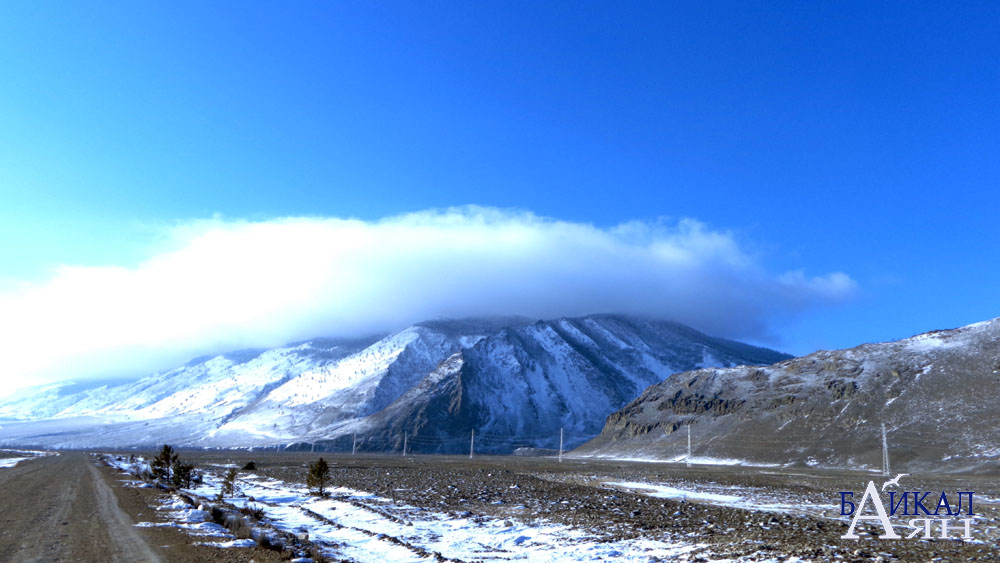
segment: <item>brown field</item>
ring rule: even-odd
[[[839,490],[862,491],[869,478],[880,485],[884,478],[861,472],[650,463],[534,457],[356,455],[230,451],[228,452],[181,451],[182,458],[217,476],[227,464],[257,463],[256,473],[292,483],[304,483],[307,464],[323,455],[331,467],[331,485],[370,492],[388,500],[366,507],[391,517],[396,504],[440,513],[527,521],[542,520],[575,526],[607,540],[646,538],[706,545],[690,559],[782,560],[795,556],[806,560],[991,561],[999,560],[1000,501],[1000,478],[993,476],[908,476],[903,482],[907,491],[975,491],[974,541],[936,540],[879,540],[869,535],[858,541],[842,540],[848,521],[839,515]],[[196,545],[197,540],[170,526],[137,528],[131,525],[141,521],[164,522],[164,517],[152,508],[170,494],[157,488],[135,488],[128,477],[99,463],[99,457],[76,452],[65,452],[0,470],[1,550],[8,561],[280,561],[282,554],[258,548],[220,549]],[[658,498],[609,484],[624,481],[663,484],[689,491],[741,497],[741,508],[696,499]]]
[[[973,525],[974,543],[951,540],[882,540],[872,537],[856,541],[840,539],[850,520],[839,515],[839,491],[856,490],[857,502],[869,478],[879,486],[885,479],[869,473],[825,470],[671,464],[566,458],[562,463],[553,457],[487,456],[422,456],[253,452],[181,452],[202,467],[255,461],[256,473],[290,482],[304,483],[307,464],[322,455],[330,464],[332,485],[370,492],[400,503],[440,512],[527,520],[540,519],[568,524],[606,535],[609,540],[640,537],[681,539],[710,545],[704,556],[753,559],[794,556],[821,561],[839,556],[849,560],[888,559],[923,561],[941,557],[945,560],[996,560],[1000,555],[1000,503],[984,501],[1000,498],[1000,479],[995,476],[908,476],[902,483],[907,491],[975,491],[977,521]],[[666,484],[686,490],[739,496],[754,505],[783,505],[773,510],[757,510],[719,505],[694,499],[658,498],[607,484],[622,481]]]

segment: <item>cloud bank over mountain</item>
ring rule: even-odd
[[[7,351],[2,379],[8,387],[69,378],[133,375],[167,367],[200,353],[235,347],[265,347],[319,335],[344,335],[379,332],[438,317],[513,315],[546,318],[605,312],[637,313],[676,320],[716,335],[766,341],[774,325],[813,308],[837,304],[856,293],[856,283],[841,271],[811,277],[800,271],[770,273],[727,232],[712,229],[695,220],[626,223],[610,228],[540,217],[527,212],[475,207],[416,212],[375,221],[318,217],[292,217],[253,221],[216,218],[177,224],[168,230],[168,243],[136,266],[61,266],[51,278],[0,293],[0,339]]]

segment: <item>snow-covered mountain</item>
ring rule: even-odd
[[[271,350],[248,350],[197,358],[180,367],[126,384],[108,385],[77,391],[79,384],[50,385],[37,390],[19,394],[0,403],[0,419],[33,420],[98,415],[122,415],[144,419],[195,413],[223,416],[248,405],[271,390],[303,373],[322,368],[360,351],[378,339],[374,337],[360,340],[332,339],[318,339]]]
[[[478,451],[509,451],[512,446],[558,448],[561,428],[569,448],[600,432],[604,420],[600,413],[610,413],[639,394],[646,387],[690,366],[699,367],[770,363],[788,357],[772,351],[707,336],[679,324],[612,315],[597,315],[583,318],[540,321],[525,326],[505,328],[454,354],[410,391],[378,413],[350,428],[376,443],[397,448],[404,432],[417,438],[408,440],[410,447],[426,451],[468,451],[471,430],[479,434]]]
[[[509,451],[515,446],[557,447],[560,428],[564,428],[568,446],[599,433],[605,417],[648,387],[673,373],[701,367],[771,363],[788,357],[770,350],[707,336],[680,324],[624,316],[596,315],[582,318],[532,322],[520,318],[425,322],[387,336],[353,340],[318,339],[271,350],[246,351],[196,359],[181,367],[122,385],[109,385],[82,391],[69,387],[51,387],[0,402],[0,440],[69,446],[154,444],[161,441],[194,446],[240,446],[316,442],[326,447],[352,448],[356,437],[364,449],[397,450],[406,436],[411,451],[468,451],[467,437],[473,429],[481,435],[477,451]]]
[[[799,464],[881,469],[882,460],[882,424],[885,428],[891,467],[901,471],[959,471],[994,466],[1000,458],[1000,417],[996,414],[1000,398],[1000,318],[952,330],[935,331],[896,342],[869,344],[846,350],[818,352],[765,367],[712,368],[678,374],[645,390],[638,398],[608,417],[602,434],[579,449],[574,455],[668,459],[685,459],[690,429],[694,457],[771,464]]]

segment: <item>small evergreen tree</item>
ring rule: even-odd
[[[179,488],[181,487],[190,488],[194,477],[194,465],[181,462],[179,459],[175,459],[172,466],[172,471],[171,482],[174,486]]]
[[[235,496],[237,492],[236,479],[238,475],[238,470],[235,468],[229,468],[224,478],[223,479],[221,489],[218,498],[220,500],[224,497],[230,497]]]
[[[170,478],[172,465],[178,461],[178,455],[171,446],[165,444],[157,456],[152,459],[151,467],[154,478]]]
[[[328,464],[321,456],[319,460],[309,465],[306,482],[310,490],[317,489],[316,494],[319,496],[325,496],[325,486],[329,479],[330,470]]]

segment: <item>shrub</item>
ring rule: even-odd
[[[254,530],[245,519],[236,515],[231,514],[226,517],[226,526],[235,537],[241,539],[252,539]]]
[[[330,561],[318,548],[314,546],[310,546],[307,552],[309,558],[313,560],[314,563],[325,563]]]
[[[241,513],[245,515],[250,517],[255,520],[261,520],[264,516],[264,509],[255,505],[247,505],[239,509]]]
[[[211,506],[211,514],[213,521],[217,524],[225,526],[226,522],[226,512],[219,507],[215,506]]]
[[[242,468],[242,470],[249,471],[256,470],[256,465],[254,461],[248,461]]]
[[[284,546],[279,538],[274,538],[264,530],[259,530],[259,528],[253,538],[255,541],[257,546],[264,549],[276,551],[282,551]]]

